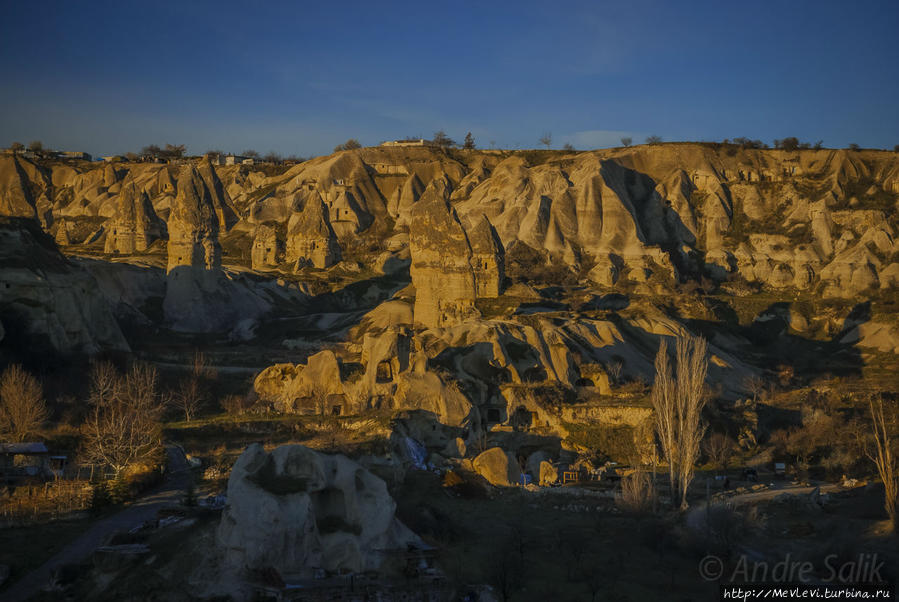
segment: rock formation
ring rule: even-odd
[[[329,211],[320,196],[308,199],[305,206],[301,212],[290,217],[287,228],[287,238],[285,258],[287,262],[295,262],[299,268],[307,265],[322,269],[330,267],[340,261],[341,257],[340,247],[335,233],[329,218]]]
[[[145,250],[156,240],[162,237],[165,231],[165,225],[157,216],[146,192],[138,190],[132,177],[123,183],[121,191],[117,198],[117,210],[114,216],[108,220],[105,226],[106,234],[105,253],[128,255]]]
[[[238,218],[227,191],[219,178],[217,173],[208,156],[200,162],[198,171],[204,182],[209,193],[211,203],[213,207],[221,231],[227,231],[236,222]]]
[[[79,352],[90,354],[106,349],[128,351],[129,347],[107,301],[98,289],[98,284],[91,274],[76,263],[67,259],[59,252],[51,238],[43,232],[36,221],[22,218],[0,218],[0,320],[6,327],[8,340],[12,340],[13,328],[19,345],[26,343],[30,352],[35,353],[47,346],[52,350],[68,353]]]
[[[192,167],[185,167],[180,173],[177,184],[177,194],[167,221],[169,238],[167,271],[171,273],[175,268],[183,266],[201,270],[215,270],[221,266],[221,250],[218,239],[219,231],[219,220],[209,189],[197,170]]]
[[[279,239],[276,226],[269,224],[261,224],[256,228],[253,240],[253,246],[251,252],[251,265],[253,269],[265,269],[278,265],[283,257],[284,253],[283,242]]]
[[[481,217],[472,229],[468,230],[468,237],[472,253],[471,262],[474,272],[477,296],[486,298],[497,297],[502,293],[505,270],[505,250],[495,230],[485,215]]]
[[[466,233],[455,211],[444,198],[437,197],[430,200],[421,199],[413,208],[410,229],[411,275],[416,291],[414,318],[416,323],[429,328],[453,326],[479,314],[473,305],[477,295],[476,282],[471,262],[472,254]]]
[[[521,472],[518,462],[510,453],[499,447],[494,447],[484,451],[473,460],[473,466],[476,472],[482,476],[490,483],[496,486],[507,487],[519,484]]]
[[[395,505],[384,482],[353,461],[341,455],[325,455],[299,445],[282,446],[267,454],[261,444],[253,444],[245,450],[234,465],[228,484],[228,501],[217,532],[217,540],[224,553],[224,565],[234,570],[275,569],[280,575],[310,578],[319,569],[332,573],[379,571],[386,567],[391,549],[406,551],[410,546],[420,545],[419,538],[394,517]]]
[[[4,216],[34,218],[37,216],[29,184],[29,179],[23,168],[21,159],[11,155],[2,155],[0,159],[0,215]]]

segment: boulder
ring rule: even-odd
[[[465,442],[462,438],[457,437],[447,442],[447,443],[443,450],[443,456],[449,458],[464,458],[467,450]]]
[[[473,461],[473,466],[476,472],[482,476],[490,483],[495,486],[507,487],[519,484],[521,472],[517,461],[511,454],[498,447],[493,447],[479,454]]]
[[[551,462],[547,461],[541,461],[539,465],[539,471],[538,484],[541,486],[548,486],[558,481],[558,472]]]
[[[389,551],[421,545],[419,538],[395,518],[395,503],[389,494],[385,482],[343,455],[325,455],[300,445],[280,446],[268,454],[259,443],[247,448],[234,464],[228,484],[227,501],[217,532],[217,541],[222,550],[224,566],[235,570],[275,569],[282,575],[312,577],[318,568],[333,573],[375,571],[382,569]]]

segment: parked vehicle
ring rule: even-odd
[[[774,472],[775,478],[781,480],[786,478],[786,464],[778,462],[774,464]]]

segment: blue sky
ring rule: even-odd
[[[328,153],[338,143],[353,136],[366,145],[407,135],[431,136],[439,128],[459,140],[470,130],[481,147],[534,148],[543,132],[552,132],[554,147],[570,142],[579,148],[613,146],[625,134],[642,141],[650,133],[671,140],[718,140],[740,136],[770,140],[792,135],[833,146],[894,147],[899,141],[899,2],[894,0],[753,2],[648,0],[608,2],[336,2],[6,2],[0,19],[0,145],[39,139],[49,146],[105,154],[137,150],[146,144],[183,143],[196,154],[211,148],[307,155]]]

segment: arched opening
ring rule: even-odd
[[[392,382],[393,378],[393,369],[389,360],[385,360],[378,363],[376,369],[376,383],[385,383]]]
[[[529,430],[532,426],[534,421],[532,412],[528,410],[523,406],[519,406],[513,413],[509,422],[515,431],[524,431]]]

